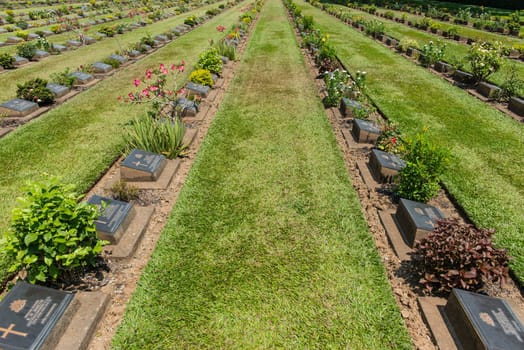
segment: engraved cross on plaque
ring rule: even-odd
[[[15,324],[9,324],[11,325],[7,328],[4,328],[0,327],[0,332],[3,332],[3,334],[1,337],[2,339],[6,339],[9,334],[17,335],[19,336],[26,337],[27,335],[27,333],[25,333],[13,330],[13,329],[15,326]]]

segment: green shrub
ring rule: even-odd
[[[150,46],[154,46],[155,42],[153,38],[149,35],[148,35],[141,38],[140,41],[141,44],[145,44]]]
[[[219,54],[216,48],[212,47],[206,49],[201,55],[200,53],[199,59],[196,66],[199,68],[208,70],[212,73],[219,74],[222,72],[223,63]]]
[[[73,86],[76,79],[74,77],[70,76],[71,73],[70,68],[67,68],[61,72],[56,72],[51,74],[50,77],[52,82],[61,85],[69,87]]]
[[[35,55],[37,50],[37,46],[32,43],[27,42],[17,45],[17,52],[18,56],[19,56],[32,60]]]
[[[97,31],[99,32],[108,36],[108,37],[112,37],[114,36],[116,31],[114,27],[110,26],[103,26]]]
[[[424,67],[429,67],[433,65],[437,62],[442,60],[444,56],[444,53],[446,45],[440,41],[435,42],[431,41],[427,44],[423,45],[419,59],[421,63]]]
[[[399,172],[400,180],[397,190],[398,196],[408,199],[421,202],[427,202],[437,194],[440,187],[439,183],[441,176],[445,171],[449,162],[450,152],[446,149],[432,144],[428,139],[425,130],[414,138],[406,138],[404,141],[404,150],[402,154],[402,159],[406,161],[406,166]]]
[[[140,149],[159,154],[163,154],[166,158],[173,159],[179,156],[187,146],[183,144],[183,137],[185,133],[185,125],[177,118],[172,121],[164,119],[158,119],[147,116],[144,116],[133,119],[124,136],[127,150],[135,149]]]
[[[27,40],[29,33],[29,32],[21,30],[19,30],[15,33],[15,37],[16,36],[25,40]]]
[[[493,73],[497,72],[500,68],[503,62],[502,50],[502,46],[500,42],[484,42],[480,41],[472,44],[466,57],[470,65],[473,76],[476,82],[479,82],[485,80]]]
[[[60,280],[76,269],[95,264],[96,258],[102,250],[102,241],[98,240],[94,221],[98,214],[97,207],[84,203],[77,203],[81,197],[74,192],[74,186],[61,184],[58,179],[54,178],[41,182],[32,182],[27,185],[24,197],[19,198],[19,206],[12,210],[12,230],[4,234],[2,241],[2,250],[15,261],[10,268],[10,272],[21,271],[27,272],[27,279],[32,283],[54,281]]]
[[[14,56],[11,55],[7,53],[0,53],[0,66],[1,66],[5,69],[13,69],[14,67],[15,60]]]
[[[384,34],[384,23],[380,21],[376,20],[371,20],[365,23],[365,33],[368,35],[375,37],[379,36]]]
[[[481,289],[486,283],[497,282],[503,283],[508,277],[508,256],[505,250],[494,248],[492,242],[493,230],[477,229],[473,225],[461,224],[456,220],[451,219],[440,221],[433,231],[420,241],[415,243],[410,265],[415,275],[419,277],[419,282],[426,291],[440,293],[448,293],[453,288],[457,288],[474,291]]]
[[[195,26],[197,23],[196,16],[192,15],[193,16],[190,16],[184,20],[184,24],[191,26]]]
[[[326,86],[327,96],[323,100],[324,105],[327,107],[337,107],[340,105],[341,99],[345,96],[349,89],[348,84],[350,82],[350,78],[349,74],[345,71],[341,71],[337,69],[332,72],[328,72],[324,73],[324,81]]]
[[[524,82],[519,76],[515,62],[512,62],[509,69],[504,81],[501,86],[500,94],[498,98],[503,101],[509,101],[512,96],[518,96],[520,92],[524,87]]]
[[[117,200],[128,202],[135,200],[139,198],[139,190],[135,185],[130,185],[124,180],[121,179],[115,183],[111,188],[111,192],[113,193],[113,198]]]
[[[212,87],[211,86],[213,85],[213,81],[212,76],[210,71],[206,69],[198,69],[193,71],[190,75],[189,80],[192,82],[203,85]]]
[[[39,78],[34,78],[22,84],[17,84],[17,97],[23,99],[35,102],[40,106],[51,105],[54,101],[55,97],[53,93],[46,87],[47,81],[43,79]]]

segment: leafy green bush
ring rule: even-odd
[[[184,24],[191,26],[195,26],[197,23],[196,16],[192,15],[191,15],[184,20]]]
[[[40,106],[50,105],[54,102],[55,98],[54,94],[46,87],[47,81],[43,79],[39,78],[34,78],[22,84],[17,84],[17,97],[23,99],[35,102]]]
[[[210,71],[206,69],[198,69],[193,71],[190,75],[189,80],[192,82],[203,85],[211,87],[213,85],[213,81],[212,76]]]
[[[102,26],[98,31],[103,34],[107,35],[108,37],[112,37],[115,35],[116,31],[115,27],[111,26]]]
[[[8,53],[0,53],[0,66],[1,66],[5,69],[13,69],[14,67],[15,60],[14,56],[13,56]]]
[[[128,202],[135,200],[139,198],[139,190],[136,186],[128,184],[125,180],[121,179],[115,183],[111,188],[111,192],[113,193],[113,198],[117,200]]]
[[[508,277],[508,256],[505,250],[494,248],[492,242],[493,230],[477,229],[473,225],[461,224],[456,220],[450,219],[440,221],[434,230],[419,242],[415,243],[414,250],[411,254],[411,267],[424,289],[430,292],[450,292],[452,288],[459,288],[474,291],[481,289],[487,282],[504,282]]]
[[[51,74],[50,77],[52,82],[61,85],[69,87],[73,86],[76,79],[70,75],[71,73],[70,68],[67,68],[61,72],[56,72]]]
[[[22,30],[18,30],[17,32],[16,30],[15,36],[16,36],[25,40],[27,40],[29,33],[29,32]]]
[[[153,38],[149,35],[145,36],[140,39],[140,43],[143,44],[150,46],[154,46],[155,42]]]
[[[2,241],[2,250],[15,261],[10,268],[10,272],[21,271],[27,272],[27,278],[31,283],[40,282],[56,281],[62,279],[76,269],[94,264],[96,258],[102,250],[103,242],[98,239],[94,222],[98,214],[97,207],[84,203],[77,203],[81,197],[74,192],[74,186],[61,184],[57,177],[41,182],[32,182],[27,185],[25,196],[19,199],[19,206],[13,209],[11,231],[4,234]]]
[[[380,21],[376,20],[371,20],[365,23],[365,33],[368,35],[375,37],[379,36],[384,34],[384,23]]]
[[[421,63],[424,67],[429,67],[433,65],[437,62],[442,60],[444,56],[444,53],[446,45],[440,41],[435,42],[431,41],[427,44],[423,45],[419,59]]]
[[[398,196],[408,199],[421,202],[426,202],[435,196],[440,188],[439,184],[441,176],[445,171],[449,162],[450,152],[446,149],[435,145],[430,142],[427,137],[425,130],[414,138],[406,138],[404,144],[405,148],[402,154],[402,159],[406,161],[406,166],[399,172],[400,180],[397,190]]]
[[[37,49],[36,45],[32,43],[26,42],[18,45],[17,46],[17,52],[18,56],[19,56],[32,60],[36,53]]]
[[[125,141],[128,150],[135,149],[140,149],[159,154],[163,154],[166,158],[173,159],[179,156],[187,146],[183,144],[183,137],[185,133],[185,126],[177,117],[172,121],[165,119],[157,119],[147,116],[143,116],[133,119],[124,136]]]
[[[196,66],[199,68],[208,70],[212,73],[218,74],[222,73],[223,63],[219,54],[216,48],[212,47],[206,49],[201,55],[200,53],[199,59]]]
[[[470,65],[473,76],[476,82],[483,81],[493,73],[497,72],[500,68],[503,62],[502,49],[502,44],[499,42],[484,42],[480,41],[472,44],[466,57]]]
[[[524,82],[519,76],[516,65],[513,61],[510,66],[509,70],[501,87],[500,95],[498,96],[499,100],[505,101],[509,101],[512,96],[518,96],[520,92],[524,87]]]

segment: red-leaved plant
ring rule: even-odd
[[[412,271],[420,278],[419,282],[423,288],[429,292],[437,294],[450,292],[453,287],[472,291],[478,291],[487,283],[494,283],[499,282],[502,286],[508,276],[508,256],[506,250],[494,248],[491,238],[495,230],[478,229],[472,225],[459,223],[456,219],[440,220],[433,231],[420,241],[417,241],[411,254],[411,263]]]
[[[177,86],[176,79],[178,75],[184,71],[185,62],[183,61],[179,64],[173,64],[169,67],[162,63],[157,68],[151,69],[147,69],[143,78],[138,78],[134,79],[133,84],[139,90],[131,92],[125,97],[119,97],[119,99],[135,104],[147,103],[151,105],[150,110],[146,113],[153,118],[172,117],[163,115],[166,105],[177,99]],[[173,89],[170,89],[168,86],[171,82]]]

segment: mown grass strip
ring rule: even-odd
[[[46,58],[41,61],[0,74],[0,101],[4,102],[16,96],[16,83],[22,83],[36,77],[49,78],[52,73],[61,72],[68,67],[74,72],[80,65],[91,64],[104,59],[113,53],[129,47],[129,45],[137,43],[143,36],[160,34],[183,23],[184,19],[193,14],[203,15],[207,9],[216,8],[222,3],[218,2],[159,22],[110,38],[106,38],[101,41],[91,45],[82,47],[73,51],[68,51],[58,55]]]
[[[511,265],[520,280],[524,282],[524,218],[522,214],[524,206],[524,164],[521,159],[524,152],[524,126],[457,88],[392,52],[388,49],[303,1],[296,1],[306,15],[313,15],[321,30],[331,35],[330,39],[337,48],[341,60],[351,72],[368,71],[368,93],[380,109],[406,133],[418,132],[425,126],[429,127],[429,134],[433,141],[450,148],[453,155],[451,166],[444,179],[445,184],[473,221],[480,227],[492,227],[497,229],[496,240],[499,246],[507,248],[514,258]]]
[[[269,0],[262,11],[261,17],[232,85],[208,133],[169,220],[128,307],[124,320],[113,342],[113,349],[206,349],[301,348],[408,349],[411,345],[375,247],[317,92],[306,68],[281,1]]]
[[[431,33],[423,31],[377,17],[364,12],[352,9],[339,5],[334,5],[337,9],[357,14],[367,20],[375,19],[384,22],[385,34],[393,37],[399,40],[414,40],[419,44],[420,48],[431,41],[435,41],[440,40],[446,44],[444,56],[444,60],[451,63],[456,64],[460,62],[464,63],[464,69],[471,72],[470,64],[466,61],[466,57],[470,48],[469,46],[463,43],[459,43],[453,40],[443,38]],[[489,77],[489,81],[501,86],[506,80],[512,65],[514,65],[519,79],[524,80],[524,63],[518,60],[513,60],[505,57],[504,63],[499,71],[493,74]],[[524,96],[524,87],[520,91],[521,96]]]
[[[19,128],[0,140],[0,157],[3,165],[0,170],[0,233],[6,229],[15,200],[21,193],[20,187],[28,180],[40,179],[43,173],[62,176],[65,182],[76,184],[80,191],[86,191],[120,153],[123,148],[123,128],[128,121],[144,112],[143,109],[116,101],[118,97],[134,89],[133,80],[143,75],[146,69],[162,63],[179,63],[183,58],[187,64],[185,74],[181,75],[181,81],[187,78],[200,53],[209,45],[208,39],[218,40],[224,35],[215,30],[216,25],[230,26],[239,18],[241,4],[214,18],[207,23],[164,47],[140,61],[119,71],[115,75],[34,121]],[[0,255],[0,281],[6,280],[8,261]]]

